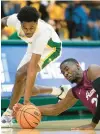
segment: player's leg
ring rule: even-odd
[[[52,87],[42,86],[38,85],[34,85],[32,89],[32,96],[35,96],[41,94],[49,94],[53,91]],[[23,93],[22,91],[21,96],[22,98],[24,96],[25,88],[26,79],[25,78],[22,88]]]
[[[34,85],[33,89],[32,90],[32,96],[35,96],[41,94],[49,94],[57,96],[61,93],[61,88],[53,87],[44,86],[38,85]],[[22,92],[23,91],[21,95],[22,98],[24,95],[25,88],[25,84],[24,83],[22,88],[23,88]],[[26,83],[26,81],[23,82]]]
[[[40,70],[41,70],[48,66],[50,63],[55,61],[60,57],[61,53],[61,43],[53,42],[51,39],[48,43],[47,47],[51,48],[49,49],[51,50],[47,50],[45,54],[45,51],[41,58],[40,62],[38,64],[40,68]],[[60,96],[64,91],[62,88],[52,87],[40,87],[39,85],[39,88],[41,88],[40,92],[42,93],[47,91],[45,90],[48,90],[47,94],[49,91],[49,93],[56,96]]]
[[[59,87],[50,86],[52,87],[47,86],[35,85],[34,84],[32,91],[32,96],[35,96],[41,94],[49,94],[59,97],[59,99],[64,99],[68,91],[71,87],[70,85],[62,85]],[[21,95],[23,98],[24,94],[25,88],[26,79],[25,78],[23,84],[22,89],[23,87],[22,91],[23,91]]]
[[[10,100],[9,109],[12,109],[15,103],[17,103],[19,100],[23,91],[23,88],[22,88],[25,83],[24,80],[25,82],[27,71],[27,65],[29,64],[26,64],[18,70],[16,74],[16,78],[14,86],[12,95]]]
[[[39,69],[39,73],[40,71],[40,70],[44,68],[48,65],[50,65],[48,64],[56,60],[60,57],[61,53],[61,43],[57,43],[50,40],[48,43],[48,46],[51,47],[50,51],[47,52],[43,54],[39,63],[38,62],[39,68],[38,66]],[[51,87],[41,86],[35,85],[37,86],[33,87],[33,94],[32,95],[34,96],[38,94],[46,94],[47,93],[58,96],[62,94],[64,90],[61,88]]]
[[[70,85],[63,85],[60,87],[51,87],[45,86],[35,85],[35,87],[34,87],[32,92],[32,96],[35,96],[39,94],[50,94],[55,96],[59,98],[60,99],[64,99],[67,93],[71,87]]]
[[[60,99],[64,99],[69,89],[70,88],[72,88],[68,86],[70,85],[66,86],[68,85],[61,87],[49,87],[45,86],[35,85],[35,87],[33,87],[33,95],[32,93],[33,96],[39,94],[47,94],[45,93],[49,94],[54,95],[60,98]],[[56,61],[60,56],[61,54],[61,44],[60,43],[56,44],[58,43],[54,43],[55,49],[57,45],[58,48],[52,51],[52,50],[45,54],[46,53],[43,54],[39,63],[38,64],[40,68],[40,71],[52,62]],[[54,44],[52,43],[54,42],[50,42],[50,45]]]
[[[27,69],[29,64],[30,58],[31,60],[31,55],[27,54],[25,54],[17,69],[16,78],[15,77],[15,82],[12,95],[11,98],[9,106],[9,109],[12,109],[15,103],[16,104],[19,100],[23,91],[23,88],[22,88],[25,83],[26,78],[27,74]]]
[[[5,112],[3,114],[1,120],[3,124],[4,122],[5,126],[8,121],[8,125],[12,118],[12,109],[13,107],[19,100],[23,91],[23,87],[22,89],[24,82],[24,80],[26,76],[27,64],[25,65],[17,71],[16,75],[15,82],[12,94],[9,106]]]
[[[23,87],[25,86],[26,76],[28,63],[24,65],[19,69],[18,70],[16,74],[16,77],[13,91],[10,102],[9,106],[5,112],[3,114],[1,119],[2,123],[2,127],[8,127],[12,124],[10,124],[12,119],[12,110],[13,106],[17,103],[24,92],[24,88]],[[37,86],[33,88],[33,94],[36,95],[40,93],[49,93],[53,90],[49,88],[44,88],[40,86]]]
[[[18,67],[16,75],[15,82],[11,98],[9,106],[3,114],[1,119],[1,123],[2,127],[7,127],[8,125],[8,128],[11,124],[12,118],[12,109],[15,103],[16,104],[19,100],[20,98],[23,91],[22,92],[23,88],[22,89],[24,82],[27,72],[28,62],[30,58],[29,56],[25,55]]]

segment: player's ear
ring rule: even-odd
[[[77,62],[77,67],[79,70],[80,66]]]

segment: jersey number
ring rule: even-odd
[[[92,98],[91,103],[94,104],[94,102],[97,108],[97,101],[98,103],[97,98]]]

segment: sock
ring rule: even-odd
[[[56,87],[52,87],[52,91],[51,94],[56,96],[60,95],[62,91],[61,90],[61,89]]]

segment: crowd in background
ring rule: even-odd
[[[39,11],[41,18],[42,19],[52,25],[62,40],[71,39],[78,39],[85,40],[83,39],[92,40],[100,40],[100,1],[84,1],[80,0],[66,1],[57,1],[53,0],[49,1],[45,0],[36,0],[24,1],[18,0],[16,1],[10,0],[8,1],[2,1],[1,4],[1,17],[9,16],[10,15],[14,13],[18,13],[21,7],[26,6],[26,5],[34,7]],[[16,30],[12,27],[8,28],[7,26],[2,32],[2,40],[3,40],[9,39],[9,35],[10,37],[15,31]]]

